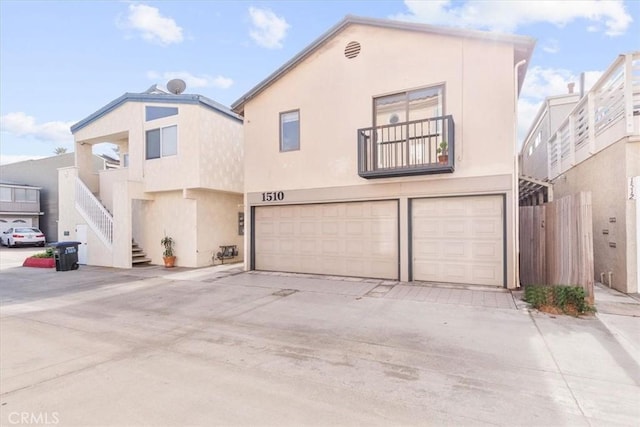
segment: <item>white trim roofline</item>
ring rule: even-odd
[[[72,134],[114,110],[121,105],[127,102],[159,103],[172,104],[199,104],[205,107],[218,112],[238,121],[242,122],[243,118],[225,106],[211,99],[201,95],[193,94],[162,94],[145,92],[143,93],[126,93],[70,127]]]
[[[474,30],[446,27],[384,19],[360,17],[352,15],[348,15],[287,62],[232,104],[230,109],[239,114],[243,113],[246,102],[253,98],[267,88],[285,74],[300,63],[328,41],[348,26],[353,24],[411,31],[466,38],[481,39],[504,43],[511,43],[515,46],[514,65],[524,59],[528,61],[520,70],[518,78],[518,94],[521,89],[528,64],[536,42],[534,38],[526,36],[505,34]]]

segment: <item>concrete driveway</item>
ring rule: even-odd
[[[509,292],[427,287],[381,281],[262,273],[241,273],[233,266],[191,270],[150,267],[122,270],[82,266],[79,271],[56,272],[49,269],[9,268],[0,272],[0,377],[1,425],[54,424],[68,426],[346,425],[637,425],[640,418],[640,367],[631,347],[621,345],[597,317],[577,319],[563,316],[552,317],[516,307]]]

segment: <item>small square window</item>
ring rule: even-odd
[[[300,117],[299,110],[281,113],[280,114],[280,151],[292,151],[300,149]]]

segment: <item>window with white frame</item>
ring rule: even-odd
[[[7,202],[11,202],[12,200],[12,189],[9,187],[0,187],[0,201]]]
[[[14,201],[19,202],[31,202],[29,203],[37,202],[37,190],[33,189],[18,188],[14,188]]]
[[[146,131],[146,159],[155,159],[163,157],[172,156],[177,154],[177,125]]]
[[[298,109],[294,111],[284,112],[280,113],[280,152],[300,150],[300,113]]]
[[[542,133],[541,131],[537,131],[539,132],[537,133],[534,145],[536,148],[539,145],[542,139]]]

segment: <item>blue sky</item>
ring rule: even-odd
[[[229,105],[348,14],[379,18],[387,18],[524,35],[538,39],[521,96],[519,127],[521,135],[526,131],[543,97],[566,93],[566,85],[585,71],[588,84],[592,84],[619,54],[640,49],[640,1],[317,1],[161,1],[157,2],[105,1],[20,1],[0,0],[0,163],[51,156],[58,146],[73,151],[73,138],[68,127],[126,92],[142,92],[154,84],[164,85],[169,79],[179,77],[187,82],[187,92],[205,95],[225,105]]]

